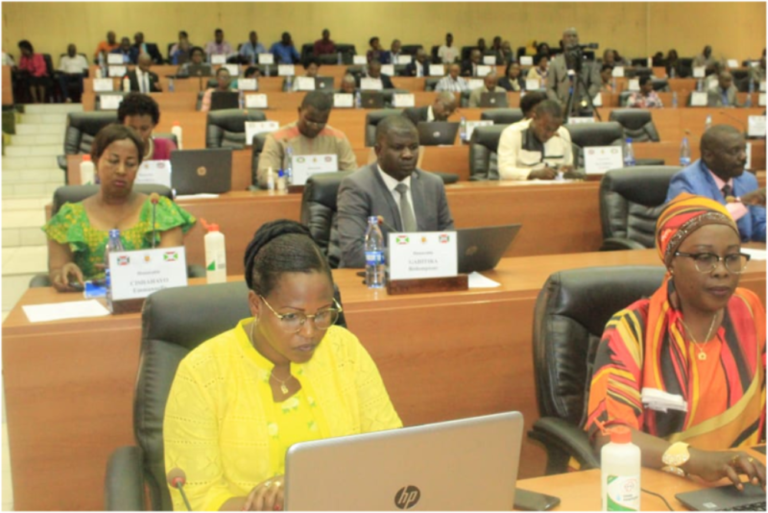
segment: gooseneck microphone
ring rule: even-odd
[[[156,237],[157,233],[156,226],[156,213],[157,205],[159,201],[159,195],[156,193],[150,193],[150,201],[152,205],[152,235],[151,248],[155,250],[156,242]]]
[[[185,493],[183,487],[186,482],[186,476],[183,470],[177,467],[168,472],[167,477],[167,481],[171,487],[175,488],[179,490],[181,494],[187,510],[191,512],[192,510],[191,506]]]

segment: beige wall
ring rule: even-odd
[[[297,44],[317,40],[323,27],[330,28],[334,41],[354,43],[362,53],[370,36],[378,35],[386,47],[395,36],[404,43],[439,44],[447,31],[453,31],[457,46],[475,44],[477,37],[484,36],[489,44],[493,36],[500,35],[516,48],[533,39],[544,40],[556,45],[564,26],[578,27],[582,42],[598,42],[602,48],[615,47],[626,57],[638,57],[675,47],[682,57],[699,52],[706,43],[712,44],[715,55],[740,59],[759,56],[766,39],[766,2],[674,3],[638,2],[597,2],[415,3],[286,3],[164,2],[150,3],[2,2],[3,50],[18,55],[17,40],[29,39],[38,51],[55,55],[65,52],[67,43],[74,42],[79,50],[91,54],[108,29],[116,30],[118,37],[142,30],[148,41],[158,43],[163,53],[168,42],[175,41],[178,30],[187,29],[194,44],[202,44],[211,39],[216,26],[224,29],[226,38],[233,46],[246,40],[249,30],[258,30],[260,42],[268,46],[278,39],[282,30],[290,30]]]

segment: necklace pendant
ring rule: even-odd
[[[289,389],[288,388],[285,384],[281,384],[280,389],[283,394],[286,395],[289,393]]]
[[[703,361],[707,359],[707,357],[706,353],[702,352],[699,352],[698,355],[698,359],[701,361]]]

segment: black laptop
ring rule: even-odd
[[[478,272],[494,269],[520,230],[521,224],[513,225],[506,225],[461,229],[457,230],[458,273],[467,273]]]
[[[480,102],[479,106],[485,108],[496,108],[494,107],[504,108],[508,107],[507,94],[504,92],[482,92],[481,95]]]
[[[222,194],[230,191],[232,187],[232,148],[217,149],[177,150],[172,151],[170,156],[171,168],[171,185],[177,195],[208,194]]]
[[[208,64],[190,64],[187,67],[187,73],[189,76],[200,77],[209,77],[213,76],[212,67]]]
[[[315,89],[323,91],[333,91],[334,87],[334,77],[315,77]]]
[[[454,145],[459,128],[459,123],[455,122],[420,122],[417,126],[419,137],[419,144],[422,146],[429,146]]]
[[[384,108],[384,96],[382,92],[378,91],[361,91],[361,100],[362,108],[367,109],[379,109]]]
[[[233,91],[212,91],[211,98],[210,111],[226,109],[235,109],[239,108],[239,92]]]
[[[675,497],[688,508],[697,511],[766,511],[766,494],[762,487],[745,482],[743,491],[738,490],[734,485],[706,488],[689,492],[676,494]]]

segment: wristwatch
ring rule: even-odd
[[[675,442],[665,451],[662,457],[662,461],[665,465],[661,470],[680,476],[685,476],[686,474],[684,470],[680,467],[690,459],[690,454],[688,449],[689,444],[682,442]]]

